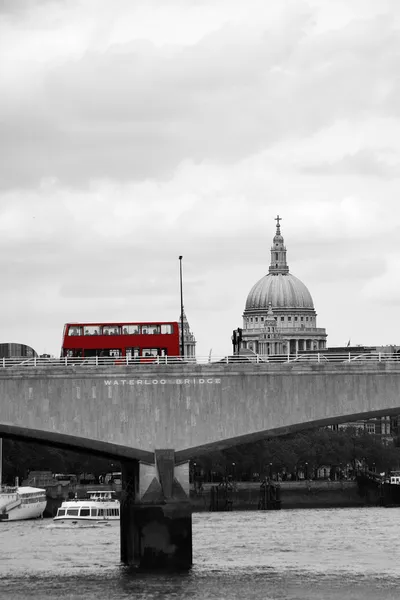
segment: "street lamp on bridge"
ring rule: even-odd
[[[184,350],[184,316],[183,293],[182,270],[182,262],[183,256],[179,256],[180,268],[180,310],[181,332],[181,355],[183,359],[185,353]]]

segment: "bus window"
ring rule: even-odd
[[[159,349],[155,348],[146,348],[142,350],[142,356],[149,357],[157,357],[159,353]]]
[[[103,328],[103,335],[120,335],[120,327],[115,325],[104,325]]]
[[[138,347],[134,347],[132,348],[126,348],[126,355],[128,358],[128,359],[140,357],[140,348]]]
[[[172,324],[162,324],[161,327],[161,334],[172,334],[173,332],[173,328]]]
[[[145,334],[159,334],[160,332],[160,326],[158,325],[143,325],[142,328],[142,333]]]
[[[109,352],[109,356],[112,357],[120,357],[122,355],[122,351],[119,349],[110,349]]]
[[[78,326],[70,326],[68,331],[68,335],[71,336],[78,336],[82,335],[82,327]]]
[[[100,327],[97,325],[87,325],[85,326],[84,327],[84,334],[85,336],[90,335],[99,335],[100,333]]]
[[[72,350],[65,350],[64,352],[64,356],[68,358],[77,358],[82,357],[83,353],[83,350],[81,349],[76,349]]]
[[[136,335],[140,333],[140,326],[135,324],[125,324],[127,325],[122,325],[122,331],[123,335]]]

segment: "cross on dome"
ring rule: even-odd
[[[277,222],[277,234],[280,234],[280,221],[283,220],[278,214],[277,217],[275,219]]]

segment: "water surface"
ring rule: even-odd
[[[0,598],[21,599],[74,599],[78,598],[115,600],[129,598],[148,600],[215,599],[311,600],[316,599],[337,600],[383,600],[400,598],[400,509],[358,508],[352,509],[289,510],[260,512],[199,513],[193,515],[193,544],[194,564],[190,573],[140,573],[122,566],[119,561],[119,525],[78,529],[57,529],[47,520],[40,521],[0,523]]]

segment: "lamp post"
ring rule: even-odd
[[[181,331],[181,353],[182,359],[184,356],[184,317],[183,298],[183,294],[182,273],[182,260],[183,256],[179,256],[180,268],[180,305],[181,313],[180,311]]]
[[[192,467],[192,482],[194,486],[195,488],[196,486],[196,465],[197,467],[196,462],[193,462]]]

